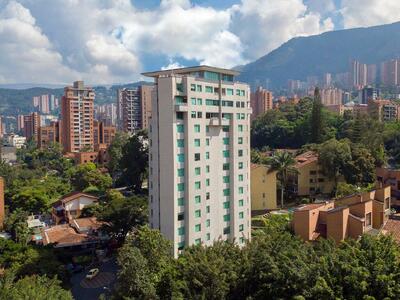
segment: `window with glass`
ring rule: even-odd
[[[194,142],[194,146],[196,147],[200,147],[200,139],[195,139]]]
[[[239,219],[243,219],[244,217],[244,212],[239,212]]]
[[[223,216],[223,220],[226,222],[230,221],[230,214],[227,214]]]
[[[239,162],[238,165],[238,167],[239,169],[243,169],[243,162]]]
[[[228,201],[224,202],[223,203],[223,208],[225,209],[229,209],[230,207],[230,202]]]
[[[184,175],[184,168],[179,168],[177,171],[178,177],[183,177]]]
[[[241,157],[243,156],[243,150],[238,150],[238,156]]]
[[[177,91],[182,92],[183,92],[183,84],[181,83],[176,83],[176,87]]]
[[[210,219],[207,219],[206,222],[206,227],[210,227]]]
[[[242,224],[240,225],[239,226],[239,232],[245,231],[244,230],[244,225]]]
[[[176,114],[176,118],[180,120],[183,120],[184,119],[184,115],[183,112],[177,112]]]
[[[238,140],[238,144],[243,144],[243,137],[239,137]]]
[[[229,88],[226,89],[226,94],[229,96],[233,96],[234,92],[234,90]]]
[[[206,213],[210,213],[210,206],[206,206]]]
[[[179,213],[177,217],[177,220],[180,221],[184,220],[184,213]]]
[[[206,200],[209,200],[210,198],[210,192],[207,192],[206,195]]]
[[[224,139],[223,137],[223,144],[225,145],[229,145],[229,137],[225,137]]]
[[[177,132],[179,133],[183,133],[184,131],[184,125],[182,124],[177,124]]]
[[[229,183],[230,181],[230,177],[228,176],[223,176],[223,183]]]
[[[244,200],[242,199],[240,200],[239,201],[239,207],[242,207],[244,204]]]
[[[205,88],[205,92],[208,93],[213,93],[213,87],[211,86],[206,86]]]
[[[225,227],[223,230],[223,234],[230,234],[230,227]]]
[[[183,227],[179,227],[177,231],[178,231],[178,235],[181,236],[185,234],[185,228]]]
[[[238,130],[239,132],[243,132],[243,125],[238,125]]]
[[[210,186],[210,179],[206,179],[206,186]]]
[[[196,195],[195,198],[195,204],[200,204],[201,202],[201,196],[200,195]]]
[[[195,227],[195,232],[200,232],[201,230],[201,224],[196,224]]]
[[[197,190],[201,189],[201,182],[200,181],[196,181],[195,184],[195,189]]]
[[[200,175],[201,173],[201,168],[200,167],[196,167],[195,170],[195,175]]]
[[[239,175],[238,176],[238,181],[243,181],[244,180],[244,176],[245,175],[241,174]]]
[[[184,103],[185,102],[183,97],[181,96],[175,96],[175,104],[180,105]]]
[[[223,133],[224,132],[229,132],[229,126],[227,125],[226,125],[222,126]]]
[[[208,138],[206,138],[206,146],[209,146],[210,144],[210,139]]]
[[[201,210],[195,210],[195,218],[200,218],[201,216]]]
[[[194,127],[194,132],[199,133],[200,131],[200,125],[199,124],[195,124]]]
[[[197,238],[199,239],[195,239],[195,245],[200,245],[201,243],[201,238]]]
[[[200,154],[201,153],[195,153],[194,156],[195,161],[200,161],[200,157],[201,159]]]
[[[230,189],[228,188],[223,190],[223,195],[225,196],[229,196],[230,194]]]
[[[196,98],[191,98],[191,101],[192,105],[196,105]]]
[[[205,154],[206,159],[210,159],[210,154],[211,153],[207,152]]]
[[[230,155],[229,150],[223,150],[222,153],[224,158],[229,158]]]
[[[181,148],[184,147],[184,139],[178,139],[177,142],[177,147]]]
[[[191,84],[191,91],[196,91],[196,85],[195,84]]]
[[[197,98],[197,105],[202,105],[202,99],[201,98]]]
[[[178,183],[177,186],[178,191],[184,191],[184,183]]]
[[[183,163],[184,161],[184,155],[182,152],[181,154],[177,154],[177,160],[179,163]]]
[[[238,190],[239,194],[243,194],[244,192],[244,188],[243,187],[239,187]]]
[[[197,92],[202,92],[202,85],[197,85],[196,88]]]
[[[226,171],[230,169],[230,164],[228,163],[224,163],[223,166],[223,170]]]
[[[184,199],[185,198],[181,197],[177,199],[178,206],[184,206]]]

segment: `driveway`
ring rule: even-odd
[[[116,260],[113,258],[99,265],[98,267],[100,271],[96,277],[91,280],[87,280],[85,277],[89,269],[87,269],[78,274],[74,274],[71,278],[72,292],[74,299],[79,300],[97,300],[102,293],[106,294],[107,290],[112,289],[116,279],[117,267]]]

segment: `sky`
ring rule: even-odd
[[[318,34],[328,31],[385,24],[400,21],[400,0],[0,0],[0,84],[21,83],[46,83],[63,84],[78,80],[84,80],[90,84],[108,84],[134,82],[143,79],[141,72],[177,67],[205,64],[229,68],[248,63],[268,53],[294,37]]]

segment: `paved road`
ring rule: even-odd
[[[71,279],[72,289],[72,293],[75,300],[97,300],[100,295],[105,292],[104,286],[111,289],[115,282],[117,267],[115,260],[113,259],[105,262],[99,266],[100,272],[96,277],[91,280],[87,280],[85,277],[89,270],[84,270],[83,272],[73,275]]]

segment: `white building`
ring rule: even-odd
[[[160,229],[164,236],[173,242],[175,256],[186,246],[193,244],[211,245],[215,240],[233,240],[242,245],[246,239],[250,239],[250,141],[249,137],[250,125],[250,92],[248,84],[234,82],[236,71],[204,66],[145,73],[144,76],[154,77],[156,85],[152,100],[152,117],[149,130],[150,144],[149,181],[150,227]]]
[[[25,145],[26,141],[26,137],[21,136],[13,134],[11,134],[6,137],[6,141],[8,146],[14,147],[18,149],[22,148]]]

